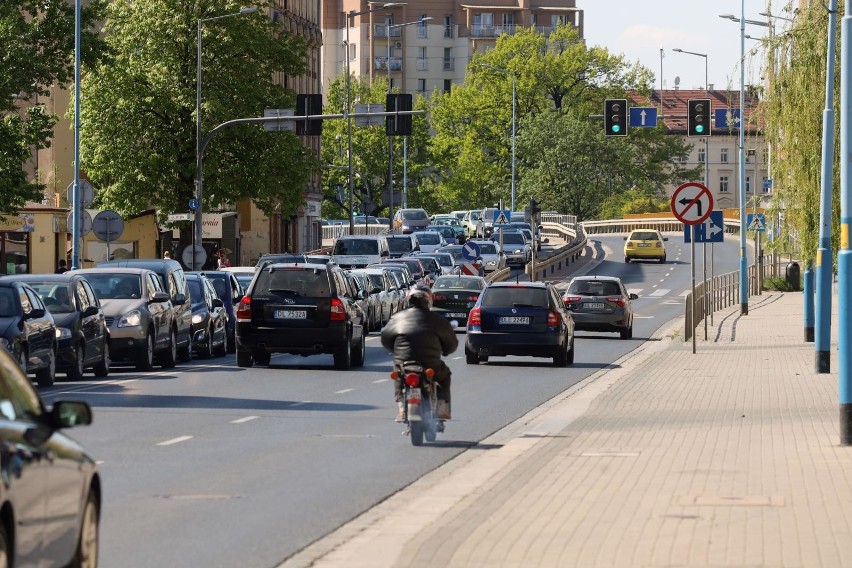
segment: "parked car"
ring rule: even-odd
[[[500,282],[490,284],[480,292],[479,298],[469,315],[465,351],[467,364],[474,364],[488,361],[489,357],[513,355],[540,357],[552,357],[554,366],[566,366],[574,362],[574,322],[557,291],[549,282]]]
[[[5,278],[26,283],[33,288],[53,316],[56,328],[57,344],[57,369],[65,372],[67,378],[74,380],[81,379],[86,369],[93,368],[95,376],[102,377],[109,375],[110,366],[109,337],[105,318],[99,299],[89,283],[83,276],[64,273],[62,274],[33,274],[9,276]]]
[[[406,209],[398,209],[395,213],[393,219],[393,230],[405,233],[410,233],[424,228],[430,224],[430,220],[428,215],[424,209],[418,208],[408,208]]]
[[[573,278],[563,296],[563,302],[571,313],[575,323],[575,330],[618,332],[622,339],[631,339],[633,334],[633,315],[632,300],[638,299],[638,295],[629,293],[620,278],[609,276],[579,276]]]
[[[222,270],[220,271],[207,271],[203,273],[211,282],[218,296],[222,301],[228,317],[227,326],[228,333],[227,348],[226,350],[229,354],[235,352],[236,306],[244,293],[244,287],[238,280],[239,273],[231,271]],[[253,270],[250,275],[253,276]]]
[[[387,239],[383,236],[346,236],[338,238],[335,242],[331,253],[333,262],[343,268],[363,268],[372,263],[377,263],[390,256],[390,251]]]
[[[177,315],[157,273],[149,269],[108,267],[73,270],[65,274],[83,275],[91,285],[100,300],[110,335],[110,352],[112,360],[132,360],[138,370],[147,371],[153,369],[155,357],[163,368],[173,368],[177,361]]]
[[[53,316],[34,289],[24,282],[12,280],[3,276],[0,280],[0,344],[18,363],[24,373],[35,373],[37,384],[44,387],[54,385],[57,360],[57,334]]]
[[[92,424],[92,409],[86,402],[58,400],[49,409],[10,354],[0,349],[0,462],[3,482],[0,486],[0,501],[3,505],[3,514],[0,518],[0,559],[3,566],[61,566],[88,567],[97,565],[102,498],[101,480],[96,462],[77,442],[65,433],[65,429]]]
[[[375,303],[378,310],[375,314],[377,316],[374,322],[376,328],[380,328],[385,325],[396,311],[400,303],[399,298],[398,286],[395,279],[386,270],[379,268],[365,268],[351,271],[353,274],[362,276],[368,280],[369,285],[368,290]]]
[[[126,259],[120,261],[100,262],[95,267],[106,267],[137,268],[151,270],[156,274],[160,281],[163,290],[168,294],[170,303],[174,316],[178,357],[183,361],[190,361],[192,357],[191,333],[191,302],[183,268],[178,261],[166,259]]]
[[[624,238],[625,242],[624,249],[624,259],[626,263],[636,260],[657,260],[661,263],[666,263],[666,250],[664,242],[668,240],[668,237],[663,237],[658,230],[648,229],[634,229],[628,236]]]
[[[398,258],[415,251],[420,251],[419,240],[414,234],[388,234],[386,237],[390,253],[389,258]]]
[[[224,303],[220,298],[212,283],[204,273],[187,273],[186,276],[192,300],[192,329],[193,347],[200,356],[207,358],[214,356],[224,356],[228,349],[228,335],[227,328],[228,318]]]
[[[394,264],[380,263],[382,264],[371,265],[366,268],[376,268],[387,271],[395,283],[396,293],[396,307],[395,312],[400,311],[406,307],[406,297],[410,287],[414,285],[414,280],[409,271],[407,266],[400,264]]]
[[[476,240],[475,242],[479,247],[483,265],[483,270],[484,274],[499,270],[506,268],[506,258],[499,246],[499,244],[489,240],[487,241]]]
[[[366,326],[363,312],[347,295],[347,281],[343,270],[335,264],[288,264],[270,264],[258,272],[239,304],[237,312],[237,364],[241,367],[250,367],[255,364],[268,365],[272,354],[278,352],[304,355],[333,353],[335,367],[343,370],[364,365]]]
[[[350,287],[355,294],[356,302],[363,309],[365,316],[365,326],[367,332],[378,330],[381,328],[381,305],[378,294],[371,294],[374,288],[367,275],[361,271],[355,270],[345,272],[349,280]]]
[[[448,275],[437,278],[432,288],[433,294],[433,311],[438,312],[446,318],[455,329],[466,329],[469,313],[478,299],[480,291],[487,285],[483,277],[475,276],[468,276]]]
[[[502,247],[507,265],[523,266],[530,262],[532,257],[532,249],[526,238],[520,231],[508,230],[499,230],[492,235],[492,240],[498,243],[502,242]]]

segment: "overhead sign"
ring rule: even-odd
[[[752,231],[761,232],[765,231],[766,226],[766,222],[764,214],[759,213],[755,214],[748,214],[747,219],[747,230]]]
[[[711,192],[703,184],[696,182],[686,182],[676,189],[671,199],[671,208],[674,215],[681,222],[688,225],[693,225],[702,223],[709,217],[712,212],[713,206],[713,198]]]
[[[724,222],[723,211],[712,211],[708,219],[702,223],[684,227],[684,235],[685,243],[690,243],[693,230],[695,231],[695,243],[719,243],[724,242]]]
[[[264,130],[269,132],[288,131],[295,132],[296,128],[295,120],[282,120],[278,121],[263,122]],[[275,117],[284,118],[294,116],[294,109],[264,109],[264,117]]]
[[[473,261],[481,257],[481,253],[480,248],[478,244],[472,241],[467,241],[463,246],[462,251],[462,255],[464,259],[469,261]]]
[[[385,116],[377,114],[376,116],[355,116],[354,121],[356,126],[380,126],[385,124]],[[368,104],[355,104],[354,107],[355,114],[361,114],[368,113],[372,114],[385,112],[385,105],[382,103],[372,103]]]
[[[494,211],[493,218],[493,223],[495,226],[502,225],[507,225],[510,223],[511,215],[511,211],[507,210],[498,210],[500,209]]]
[[[631,107],[629,110],[629,127],[647,127],[652,128],[657,126],[657,107]]]
[[[714,114],[715,128],[739,128],[741,120],[739,109],[716,109]]]
[[[103,210],[96,215],[92,223],[92,230],[97,238],[103,241],[114,241],[122,236],[124,229],[124,220],[117,212],[110,210]]]

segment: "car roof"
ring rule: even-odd
[[[618,277],[614,276],[595,276],[586,275],[582,276],[573,277],[572,281],[576,280],[579,281],[581,280],[586,281],[614,281],[619,282],[622,280]]]
[[[67,271],[65,274],[69,274],[73,275],[80,274],[131,274],[142,275],[151,272],[157,272],[151,268],[131,267],[103,267],[97,266],[93,268],[84,268]]]
[[[70,282],[72,279],[83,276],[76,274],[69,274],[67,270],[65,273],[55,274],[26,274],[6,275],[2,276],[2,280],[7,281],[12,281],[29,282],[33,281],[46,282]]]
[[[456,279],[457,280],[474,280],[486,282],[483,277],[472,275],[441,275],[436,278],[435,281],[442,280]]]
[[[165,266],[175,270],[183,270],[181,264],[177,261],[173,259],[126,259],[122,260],[118,260],[98,262],[94,268],[106,267],[137,268],[143,268],[157,272]]]
[[[489,289],[490,287],[501,288],[541,288],[543,289],[548,287],[548,284],[543,282],[514,282],[507,281],[503,282],[493,282],[489,284]]]

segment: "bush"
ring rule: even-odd
[[[793,287],[787,282],[786,278],[774,277],[766,277],[763,281],[763,289],[771,291],[780,291],[789,292],[794,291]]]

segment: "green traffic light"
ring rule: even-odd
[[[612,131],[617,133],[620,132],[620,125],[616,124],[614,125],[612,125]]]
[[[695,131],[700,134],[701,133],[703,133],[704,129],[703,125],[696,125],[695,127]]]

